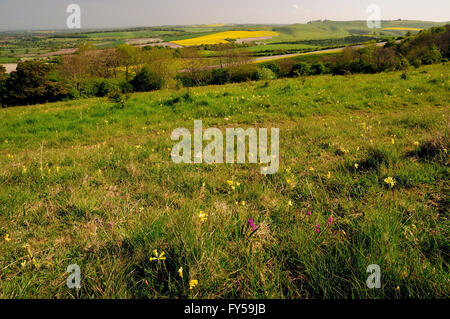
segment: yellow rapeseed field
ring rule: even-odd
[[[279,33],[272,31],[226,31],[204,36],[194,38],[175,41],[171,41],[174,43],[185,46],[192,46],[206,44],[214,44],[227,43],[226,39],[236,39],[249,38],[268,37],[277,36]]]
[[[420,28],[416,28],[400,27],[388,27],[390,28],[385,28],[382,30],[391,30],[408,31],[420,31],[424,30]]]

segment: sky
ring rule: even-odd
[[[380,7],[382,20],[401,19],[435,21],[450,21],[450,0],[296,0],[0,0],[0,31],[10,30],[63,29],[67,28],[66,21],[69,15],[66,11],[68,4],[78,4],[81,9],[81,28],[116,28],[138,26],[180,25],[228,23],[271,24],[282,24],[305,23],[312,20],[324,19],[335,20],[365,20],[370,15],[367,11],[368,6],[373,3]]]

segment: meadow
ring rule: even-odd
[[[363,75],[305,77],[133,94],[123,109],[103,97],[0,110],[0,298],[448,298],[450,294],[449,260],[448,177],[450,75],[448,63],[408,71]],[[170,158],[172,130],[180,126],[193,130],[193,119],[202,119],[204,127],[280,127],[280,171],[274,175],[262,176],[258,164],[174,164]],[[82,289],[72,291],[66,287],[67,267],[70,263],[81,266]],[[371,264],[381,265],[382,289],[368,289],[366,267]]]

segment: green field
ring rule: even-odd
[[[450,298],[449,258],[448,183],[450,72],[447,64],[422,67],[405,73],[397,72],[368,75],[308,77],[133,94],[124,109],[100,98],[0,109],[0,298],[279,298]],[[174,143],[169,137],[174,128],[185,127],[192,131],[194,118],[203,120],[203,127],[268,127],[280,127],[280,170],[276,175],[262,176],[258,164],[174,164],[169,157]],[[66,288],[67,268],[71,263],[81,266],[82,286],[79,291]],[[366,267],[371,264],[381,265],[382,289],[368,289]],[[155,249],[165,253],[165,261],[150,261]],[[251,217],[259,228],[253,235],[246,224]],[[190,291],[189,280],[198,280],[198,285]],[[390,177],[396,183],[391,188],[384,180]],[[200,210],[209,215],[202,223]]]

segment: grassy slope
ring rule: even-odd
[[[449,120],[449,65],[427,67],[412,71],[404,81],[398,73],[341,77],[322,76],[313,78],[276,80],[266,85],[261,82],[194,88],[187,95],[185,90],[134,94],[125,109],[118,109],[103,99],[91,99],[0,110],[0,297],[239,297],[301,298],[314,297],[449,297],[447,197],[448,183],[448,159],[442,149],[438,158],[427,160],[419,156],[414,141],[421,143],[447,133]],[[202,119],[205,127],[255,126],[280,128],[280,172],[274,176],[265,177],[260,174],[258,165],[176,165],[170,161],[170,132],[177,127],[193,128],[193,119]],[[82,289],[77,293],[65,287],[67,265],[74,263],[82,266]],[[366,267],[374,262],[382,268],[382,290],[365,289]],[[260,228],[249,240],[240,230],[251,217]],[[153,249],[166,252],[166,262],[149,262]],[[390,175],[398,182],[391,191],[382,180]],[[197,279],[200,285],[191,292],[188,288],[188,279]],[[210,215],[203,225],[197,216],[201,209]],[[226,184],[227,179],[241,182],[234,191]],[[31,262],[24,244],[29,244],[36,263]],[[185,279],[178,278],[177,270],[182,265]],[[330,214],[334,219],[332,226],[326,226]],[[315,224],[321,224],[321,233],[315,233]],[[8,233],[12,241],[2,240]]]

